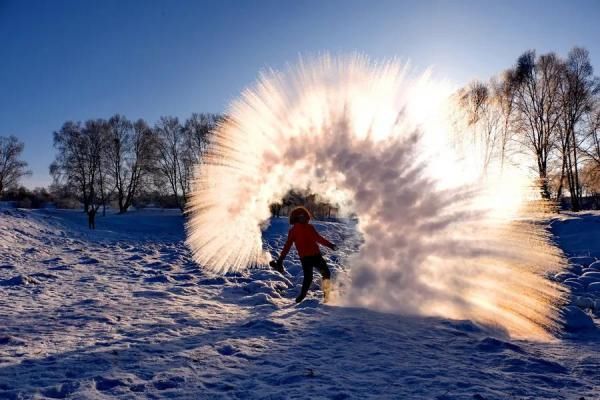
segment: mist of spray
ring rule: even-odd
[[[544,278],[542,273],[562,267],[560,254],[536,223],[525,221],[522,211],[530,186],[526,175],[516,167],[488,168],[486,176],[482,176],[477,149],[464,140],[458,145],[448,126],[448,86],[431,80],[427,73],[418,77],[412,76],[407,65],[394,61],[375,64],[360,56],[333,58],[327,56],[291,67],[284,74],[272,71],[262,75],[255,87],[247,90],[230,107],[227,120],[218,127],[203,163],[198,166],[189,206],[188,243],[198,264],[219,274],[265,264],[272,258],[263,246],[262,231],[270,216],[269,204],[279,201],[291,188],[310,188],[358,216],[357,228],[365,241],[357,252],[345,261],[346,274],[337,277],[340,292],[337,304],[366,307],[380,311],[470,319],[500,326],[515,336],[545,338],[556,325],[562,290]]]

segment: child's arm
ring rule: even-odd
[[[282,264],[292,246],[293,242],[293,235],[291,230],[290,230],[285,244],[283,248],[277,261],[278,264]]]
[[[335,250],[335,245],[320,235],[316,229],[311,224],[312,229],[314,232],[316,236],[316,241],[321,244],[328,247],[333,250]]]

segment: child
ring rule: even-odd
[[[307,209],[303,207],[297,207],[291,213],[289,218],[292,228],[289,230],[288,237],[280,256],[277,261],[273,261],[269,264],[279,272],[283,274],[283,261],[287,255],[292,245],[295,244],[302,265],[304,277],[300,295],[296,299],[296,303],[300,303],[306,296],[312,282],[313,268],[317,267],[322,277],[322,284],[324,295],[324,301],[327,302],[330,288],[330,272],[326,263],[321,254],[318,244],[319,243],[335,250],[335,245],[324,238],[317,232],[313,225],[309,224],[310,219],[310,215]]]

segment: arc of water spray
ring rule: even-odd
[[[289,69],[286,73],[270,72],[262,76],[254,87],[245,91],[230,107],[227,120],[218,127],[202,164],[197,167],[188,211],[187,240],[196,261],[203,267],[221,274],[267,263],[271,256],[263,250],[261,228],[270,217],[269,204],[280,200],[290,188],[308,188],[343,203],[357,215],[364,244],[346,263],[348,290],[340,297],[340,304],[361,306],[386,311],[471,319],[499,325],[518,336],[543,337],[557,325],[557,306],[562,300],[562,289],[542,277],[542,271],[561,268],[561,255],[537,225],[523,222],[520,214],[528,186],[528,179],[518,168],[482,178],[477,169],[477,153],[463,144],[457,147],[447,119],[447,91],[426,75],[410,78],[407,65],[394,61],[375,64],[360,56],[333,58],[325,56]]]

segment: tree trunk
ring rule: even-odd
[[[562,195],[562,191],[564,182],[566,165],[566,161],[564,147],[563,148],[563,154],[562,161],[561,174],[559,182],[559,186],[557,190],[556,199],[556,203],[560,202]]]
[[[118,197],[119,214],[123,214],[127,212],[128,206],[127,202],[125,200],[124,202],[124,197],[121,192]]]
[[[547,169],[545,164],[542,159],[538,159],[538,167],[539,175],[540,183],[539,181],[540,189],[540,194],[543,200],[550,200],[551,196],[550,195],[548,180],[547,175]]]
[[[571,156],[570,144],[567,150],[566,156],[567,168],[567,179],[569,188],[571,203],[571,210],[576,212],[580,210],[580,205],[579,198],[577,194],[577,190],[574,176],[573,163]]]
[[[578,166],[577,155],[577,146],[575,140],[575,134],[573,129],[572,135],[573,145],[573,168],[574,188],[575,192],[574,195],[577,199],[577,203],[578,207],[577,211],[581,210],[582,203],[582,199],[581,186],[579,182]]]

